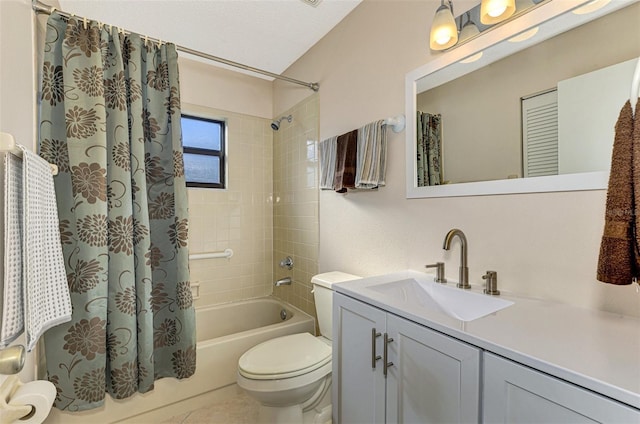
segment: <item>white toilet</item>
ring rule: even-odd
[[[239,358],[237,384],[260,403],[259,419],[260,423],[326,423],[331,421],[331,375],[332,300],[332,284],[361,278],[354,275],[338,272],[329,272],[314,276],[311,281],[321,336],[316,337],[308,333],[300,333],[277,338],[261,343],[246,352]]]

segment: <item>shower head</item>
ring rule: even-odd
[[[289,115],[285,117],[284,116],[279,119],[274,121],[271,123],[271,127],[274,131],[278,131],[279,130],[281,121],[285,120],[290,123],[292,122],[292,115]]]

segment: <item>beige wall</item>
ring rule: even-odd
[[[36,143],[36,136],[34,115],[36,107],[35,88],[35,83],[34,24],[30,1],[24,0],[1,0],[0,5],[0,126],[0,131],[11,133],[19,144],[35,149]]]
[[[417,98],[417,109],[425,112],[442,114],[444,139],[443,162],[445,180],[456,182],[480,181],[506,178],[512,174],[522,176],[521,153],[521,116],[520,98],[556,87],[557,82],[640,56],[640,39],[637,35],[637,24],[640,20],[640,4],[636,4],[531,47],[456,80],[422,93]],[[610,28],[619,28],[619,41],[614,48],[610,48]],[[612,121],[607,123],[613,129],[618,111]],[[626,86],[630,83],[619,82]]]
[[[181,58],[180,63],[181,98],[183,111],[202,116],[210,116],[227,121],[227,190],[217,190],[193,188],[188,189],[190,222],[190,253],[200,253],[233,249],[235,255],[230,259],[190,260],[192,290],[197,297],[196,307],[223,303],[272,294],[273,230],[273,218],[271,197],[273,172],[273,132],[270,128],[270,120],[272,113],[272,97],[271,82],[215,67],[193,60]]]
[[[446,253],[441,247],[444,234],[453,227],[461,228],[468,236],[470,277],[472,283],[479,284],[481,275],[488,269],[498,270],[501,289],[590,308],[602,309],[636,316],[640,315],[640,296],[632,286],[616,287],[596,282],[595,274],[603,222],[606,191],[601,191],[405,200],[405,135],[390,133],[387,186],[375,192],[350,193],[346,196],[324,191],[320,193],[320,271],[340,270],[366,276],[406,268],[422,269],[424,264],[442,260],[447,263],[447,278],[457,279],[458,246]],[[366,0],[286,72],[288,76],[320,82],[320,139],[341,133],[373,120],[404,112],[404,74],[433,59],[428,52],[428,20],[434,15],[437,2]],[[277,82],[274,100],[274,112],[285,110],[309,94]]]
[[[251,76],[214,66],[210,62],[206,63],[179,52],[180,81],[182,101],[188,103],[241,114],[269,119],[273,117],[273,105],[272,82],[264,79]]]
[[[274,278],[292,277],[294,283],[290,286],[282,286],[274,289],[274,294],[311,315],[316,316],[311,287],[311,277],[317,273],[318,244],[319,240],[317,147],[319,116],[319,106],[318,95],[312,95],[280,115],[292,115],[293,122],[282,121],[280,130],[274,133],[273,177],[274,211]],[[293,270],[279,267],[279,262],[288,256],[294,260]]]

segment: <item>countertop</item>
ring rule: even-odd
[[[434,278],[422,272],[406,270],[399,272],[340,283],[333,286],[334,291],[359,300],[486,350],[640,409],[640,319],[606,312],[580,308],[564,304],[518,296],[504,292],[498,297],[515,303],[511,306],[473,321],[463,322],[436,310],[400,302],[367,287],[410,278]],[[473,286],[472,292],[481,292],[481,287]],[[455,282],[447,284],[455,288]]]

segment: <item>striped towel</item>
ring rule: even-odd
[[[336,166],[337,136],[333,136],[320,142],[318,146],[320,159],[320,189],[325,190],[334,190],[334,181]]]
[[[386,127],[383,120],[379,120],[368,124],[358,130],[357,145],[357,157],[356,170],[355,187],[359,189],[373,189],[385,185],[386,171],[387,142]]]
[[[22,256],[22,161],[12,154],[6,153],[4,157],[4,266],[2,310],[2,323],[0,331],[0,348],[5,348],[21,334],[24,328]]]
[[[72,309],[60,239],[59,225],[53,177],[49,163],[24,147],[20,146],[23,152],[23,183],[22,194],[24,231],[23,236],[23,281],[24,311],[27,346],[27,351],[31,351],[42,334],[51,327],[71,320]]]

